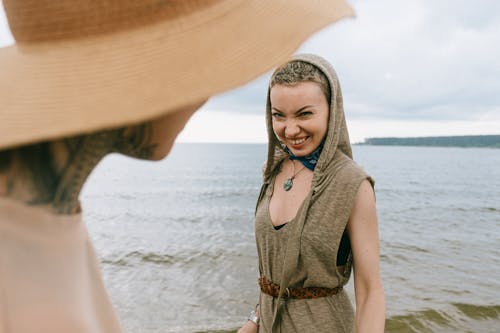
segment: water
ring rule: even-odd
[[[160,162],[144,162],[111,155],[92,174],[82,194],[84,214],[101,260],[106,283],[125,330],[136,333],[168,332],[233,331],[243,324],[249,311],[257,303],[258,291],[256,281],[258,274],[253,225],[253,211],[261,180],[261,171],[266,154],[266,145],[177,144],[167,159]],[[376,180],[377,202],[381,243],[381,268],[387,303],[387,317],[386,332],[454,332],[499,333],[500,326],[500,149],[353,146],[355,158]],[[352,295],[352,282],[347,288]]]

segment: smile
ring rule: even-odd
[[[289,142],[293,145],[299,145],[303,143],[307,140],[307,137],[304,138],[292,140],[289,140]]]

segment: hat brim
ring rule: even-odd
[[[0,149],[142,122],[159,116],[186,104],[204,99],[247,82],[287,59],[310,34],[343,17],[354,15],[353,10],[342,0],[318,1],[289,0],[271,1],[267,0],[249,1],[224,1],[225,8],[210,8],[211,12],[175,21],[161,22],[132,30],[77,40],[38,43],[33,45],[19,44],[0,49]]]

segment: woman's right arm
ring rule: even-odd
[[[251,321],[247,321],[247,323],[242,326],[237,332],[238,333],[257,333],[258,331],[258,327],[255,323]]]
[[[260,314],[260,309],[259,305],[257,305],[254,311],[255,311],[255,315],[257,316],[257,322],[250,320],[250,317],[247,321],[237,332],[238,333],[257,333],[259,329],[258,322],[259,322]]]

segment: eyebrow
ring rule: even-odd
[[[301,112],[310,107],[313,107],[313,105],[307,105],[300,108],[300,109],[295,112],[295,114],[297,114]],[[273,107],[272,106],[272,110],[274,110],[281,113],[283,112],[277,108]]]

